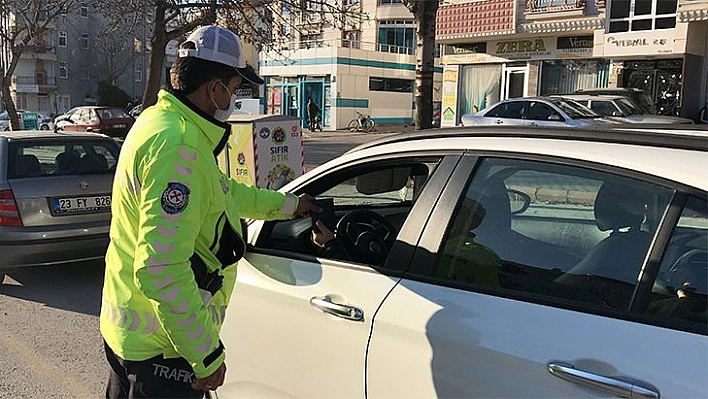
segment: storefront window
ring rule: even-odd
[[[500,98],[502,66],[498,64],[492,64],[490,65],[466,65],[462,69],[459,100],[460,98],[459,115],[478,112],[497,102]]]
[[[609,62],[605,60],[550,60],[542,62],[541,79],[541,87],[540,94],[543,96],[555,94],[569,94],[581,89],[603,88],[607,87],[609,75]]]

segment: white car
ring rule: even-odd
[[[645,110],[631,98],[617,95],[599,95],[577,94],[571,94],[569,95],[560,95],[556,97],[575,101],[591,109],[597,113],[609,119],[624,123],[635,124],[691,124],[695,123],[691,119],[673,116],[648,114]]]
[[[311,219],[250,223],[248,252],[238,265],[238,278],[229,309],[212,309],[215,317],[226,317],[221,336],[227,352],[226,382],[215,394],[220,398],[351,398],[514,397],[577,398],[581,397],[708,398],[708,323],[706,305],[708,287],[708,180],[704,172],[708,159],[708,132],[702,131],[647,132],[635,129],[537,129],[489,128],[423,131],[390,137],[363,145],[289,183],[281,190],[333,199],[337,221],[335,251],[322,253],[311,242]]]
[[[584,127],[602,124],[614,124],[618,123],[604,118],[600,115],[581,104],[574,101],[555,97],[526,97],[509,99],[498,102],[475,114],[464,114],[461,119],[461,126],[489,125],[522,126],[565,127]]]

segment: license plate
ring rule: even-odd
[[[61,215],[83,213],[91,213],[109,211],[111,204],[111,195],[101,195],[97,196],[78,197],[60,198],[53,198],[53,215]]]
[[[113,125],[113,128],[116,129],[122,128],[126,128],[127,125],[125,124],[117,124]]]

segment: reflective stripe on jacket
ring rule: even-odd
[[[210,375],[223,363],[225,356],[219,337],[225,309],[229,302],[236,278],[236,260],[242,256],[245,249],[240,219],[290,219],[298,207],[298,197],[245,185],[228,178],[218,168],[215,157],[226,144],[231,127],[203,113],[186,99],[162,90],[156,105],[145,110],[136,122],[123,144],[117,167],[112,194],[112,216],[100,321],[101,332],[106,342],[117,355],[126,360],[144,360],[161,354],[168,358],[183,357],[190,362],[198,379]],[[189,259],[196,254],[206,265],[208,273],[218,270],[224,283],[207,304],[202,300]]]

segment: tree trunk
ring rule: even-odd
[[[416,130],[432,128],[433,110],[433,88],[434,78],[435,44],[436,16],[439,5],[438,0],[419,0],[415,9],[415,16],[417,32],[416,55],[415,105],[416,109],[414,121],[415,121]]]
[[[152,36],[150,40],[152,48],[147,73],[147,79],[142,101],[142,110],[156,103],[162,80],[163,67],[166,51],[166,46],[168,42],[167,35],[165,18],[166,10],[166,5],[164,1],[157,1],[154,17],[154,22]]]
[[[10,123],[12,130],[21,130],[21,125],[19,115],[18,115],[16,106],[10,92],[11,79],[14,74],[22,52],[15,50],[18,48],[12,47],[11,54],[12,59],[6,71],[4,71],[4,75],[1,81],[0,89],[4,106],[10,119]]]

